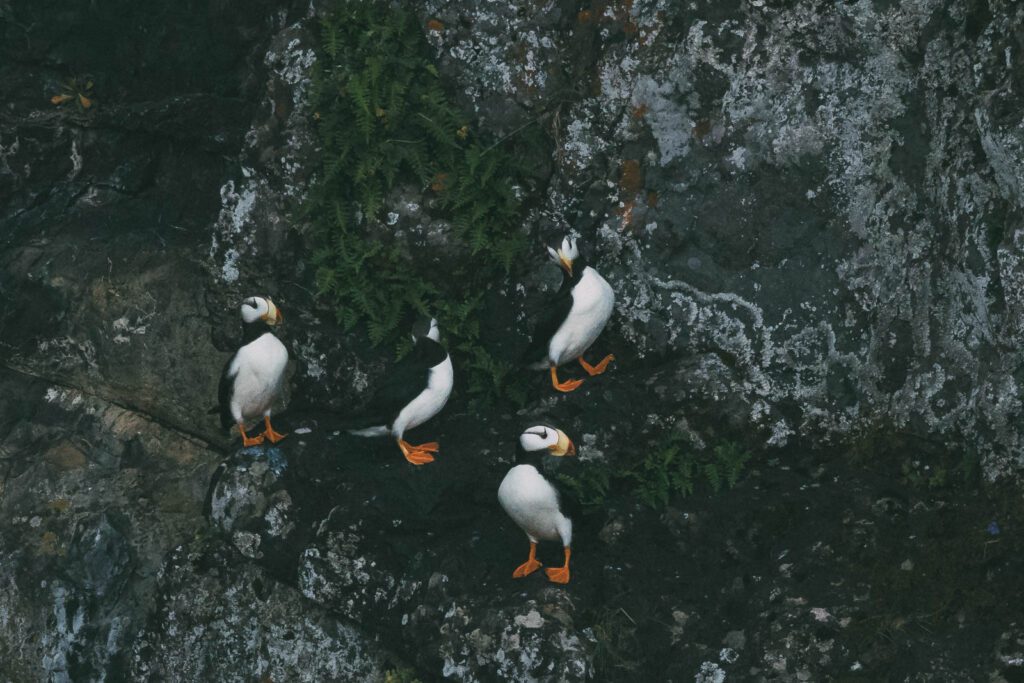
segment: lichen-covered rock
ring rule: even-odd
[[[252,447],[238,452],[235,457],[221,465],[213,479],[210,504],[210,518],[213,525],[232,538],[235,548],[245,556],[254,559],[264,556],[261,547],[264,543],[284,543],[295,529],[295,523],[292,519],[292,499],[288,492],[278,484],[280,476],[287,464],[283,453],[277,448],[264,449]]]
[[[14,680],[99,680],[123,669],[125,650],[145,623],[146,614],[155,597],[155,577],[173,545],[191,537],[202,523],[205,491],[218,459],[205,445],[141,415],[83,393],[5,371],[0,376],[2,395],[21,397],[19,401],[0,404],[3,476],[0,492],[0,552],[4,559],[0,566],[0,671]]]
[[[130,671],[133,679],[156,679],[238,681],[266,680],[313,681],[385,681],[387,671],[398,668],[401,663],[352,626],[342,623],[304,601],[296,591],[280,585],[256,567],[244,564],[227,549],[186,547],[177,548],[169,557],[160,580],[161,606],[151,615],[149,627],[132,646]]]
[[[1013,218],[1019,211],[1023,146],[1008,102],[1017,101],[1012,82],[1021,9],[1011,3],[919,2],[832,5],[698,2],[688,5],[649,1],[573,11],[551,2],[544,22],[526,27],[516,4],[484,4],[466,13],[449,3],[425,3],[423,12],[444,25],[429,34],[449,75],[477,102],[499,101],[505,110],[540,110],[560,97],[559,76],[572,72],[578,92],[552,121],[558,163],[539,222],[548,235],[572,227],[593,245],[601,269],[617,289],[618,331],[640,355],[688,357],[679,367],[680,409],[688,418],[720,407],[758,429],[762,442],[780,447],[797,435],[821,441],[843,440],[880,427],[934,435],[952,446],[969,441],[993,478],[1020,466],[1018,361],[1005,350],[1021,344]]]
[[[456,589],[448,576],[443,573],[400,575],[366,549],[359,523],[338,529],[342,516],[336,508],[322,523],[312,544],[304,551],[299,568],[299,586],[305,596],[362,624],[373,623],[377,629],[400,632],[405,648],[415,648],[415,659],[425,670],[439,673],[446,679],[465,681],[506,680],[559,681],[586,681],[593,676],[594,635],[586,629],[578,629],[573,622],[574,605],[567,591],[551,587],[534,600],[515,599],[502,605],[485,585],[477,596]]]

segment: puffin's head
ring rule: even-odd
[[[421,338],[429,338],[436,342],[440,342],[440,334],[438,325],[436,319],[427,316],[423,316],[413,325],[412,334],[412,339],[414,343]]]
[[[280,324],[283,320],[283,316],[272,300],[268,297],[258,297],[254,296],[245,299],[242,304],[240,310],[243,321],[247,324],[254,323],[258,321],[262,321],[271,326]]]
[[[573,264],[580,257],[575,238],[571,239],[567,236],[563,240],[560,249],[556,250],[550,247],[547,247],[549,255],[553,262],[561,266],[571,278],[573,274]]]
[[[548,425],[538,425],[527,428],[520,436],[520,447],[527,453],[546,450],[550,454],[554,456],[571,456],[576,454],[575,446],[566,434],[559,429]]]

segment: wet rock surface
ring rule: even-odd
[[[538,375],[525,410],[480,406],[457,390],[444,414],[409,438],[442,442],[437,463],[412,469],[392,444],[336,434],[341,416],[362,401],[391,358],[316,304],[308,258],[312,239],[298,209],[318,170],[314,117],[306,104],[322,5],[269,1],[240,3],[0,3],[0,294],[0,674],[12,680],[440,680],[1018,680],[1024,671],[1020,472],[1023,138],[1020,133],[1024,8],[1003,1],[594,3],[422,2],[415,5],[448,89],[481,128],[498,138],[527,125],[545,125],[555,143],[524,221],[537,243],[537,264],[523,264],[502,306],[520,315],[556,284],[539,246],[574,229],[618,294],[617,313],[599,345],[619,358],[611,371],[569,396],[556,396]],[[521,426],[542,417],[554,420],[576,439],[583,462],[623,471],[676,432],[698,450],[737,439],[755,455],[738,486],[714,495],[705,489],[653,511],[621,483],[576,523],[572,583],[554,587],[539,574],[513,582],[527,542],[494,501]],[[237,302],[248,293],[269,293],[287,314],[282,334],[294,358],[281,445],[237,450],[210,415],[219,371],[235,340]],[[443,222],[407,188],[387,200],[410,246],[448,254]],[[50,104],[66,79],[91,83],[90,106]],[[559,562],[559,548],[542,546],[542,562]]]

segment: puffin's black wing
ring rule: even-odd
[[[576,491],[565,479],[578,479],[582,472],[582,466],[577,457],[571,456],[559,457],[546,455],[544,463],[544,476],[553,486],[558,494],[559,508],[564,515],[574,521],[579,521],[583,513],[583,505],[579,499]]]
[[[573,304],[571,283],[565,281],[555,297],[546,305],[543,313],[534,329],[530,343],[522,357],[522,361],[527,363],[540,362],[547,357],[549,343],[568,316]]]
[[[235,377],[234,375],[229,375],[229,370],[237,355],[237,351],[228,360],[225,364],[220,377],[218,391],[218,407],[222,428],[229,428],[233,423],[233,418],[231,414],[230,405],[233,396]]]
[[[400,411],[422,392],[427,386],[430,368],[444,360],[446,353],[442,347],[431,339],[425,338],[419,340],[409,354],[391,368],[381,380],[374,395],[363,409],[353,417],[349,428],[356,428],[383,425],[389,426]]]

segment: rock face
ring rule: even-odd
[[[1017,680],[1022,667],[1020,497],[1024,250],[1023,6],[1007,0],[771,2],[414,2],[448,90],[481,129],[498,140],[536,122],[550,132],[554,146],[523,222],[537,243],[536,263],[521,264],[499,305],[521,316],[554,285],[540,245],[573,230],[617,293],[617,315],[598,345],[619,358],[612,371],[570,396],[555,396],[538,375],[525,410],[474,404],[457,391],[442,417],[418,430],[444,449],[435,465],[411,469],[390,443],[347,437],[337,416],[361,404],[391,354],[369,346],[361,329],[343,332],[316,302],[302,202],[319,169],[315,117],[307,105],[322,3],[228,0],[214,4],[0,3],[0,294],[0,676],[17,681],[186,680]],[[554,420],[579,443],[583,465],[624,472],[676,433],[701,453],[734,439],[756,454],[739,486],[714,496],[705,489],[652,511],[620,480],[577,524],[572,584],[556,588],[538,575],[513,582],[527,542],[494,501],[520,428],[540,416]],[[211,415],[219,371],[236,339],[238,301],[250,293],[271,294],[289,321],[282,333],[294,359],[282,445],[236,451]],[[444,251],[443,221],[407,187],[387,207],[414,247]],[[962,472],[981,472],[981,485],[954,484]],[[542,547],[541,560],[557,562],[558,549]]]

